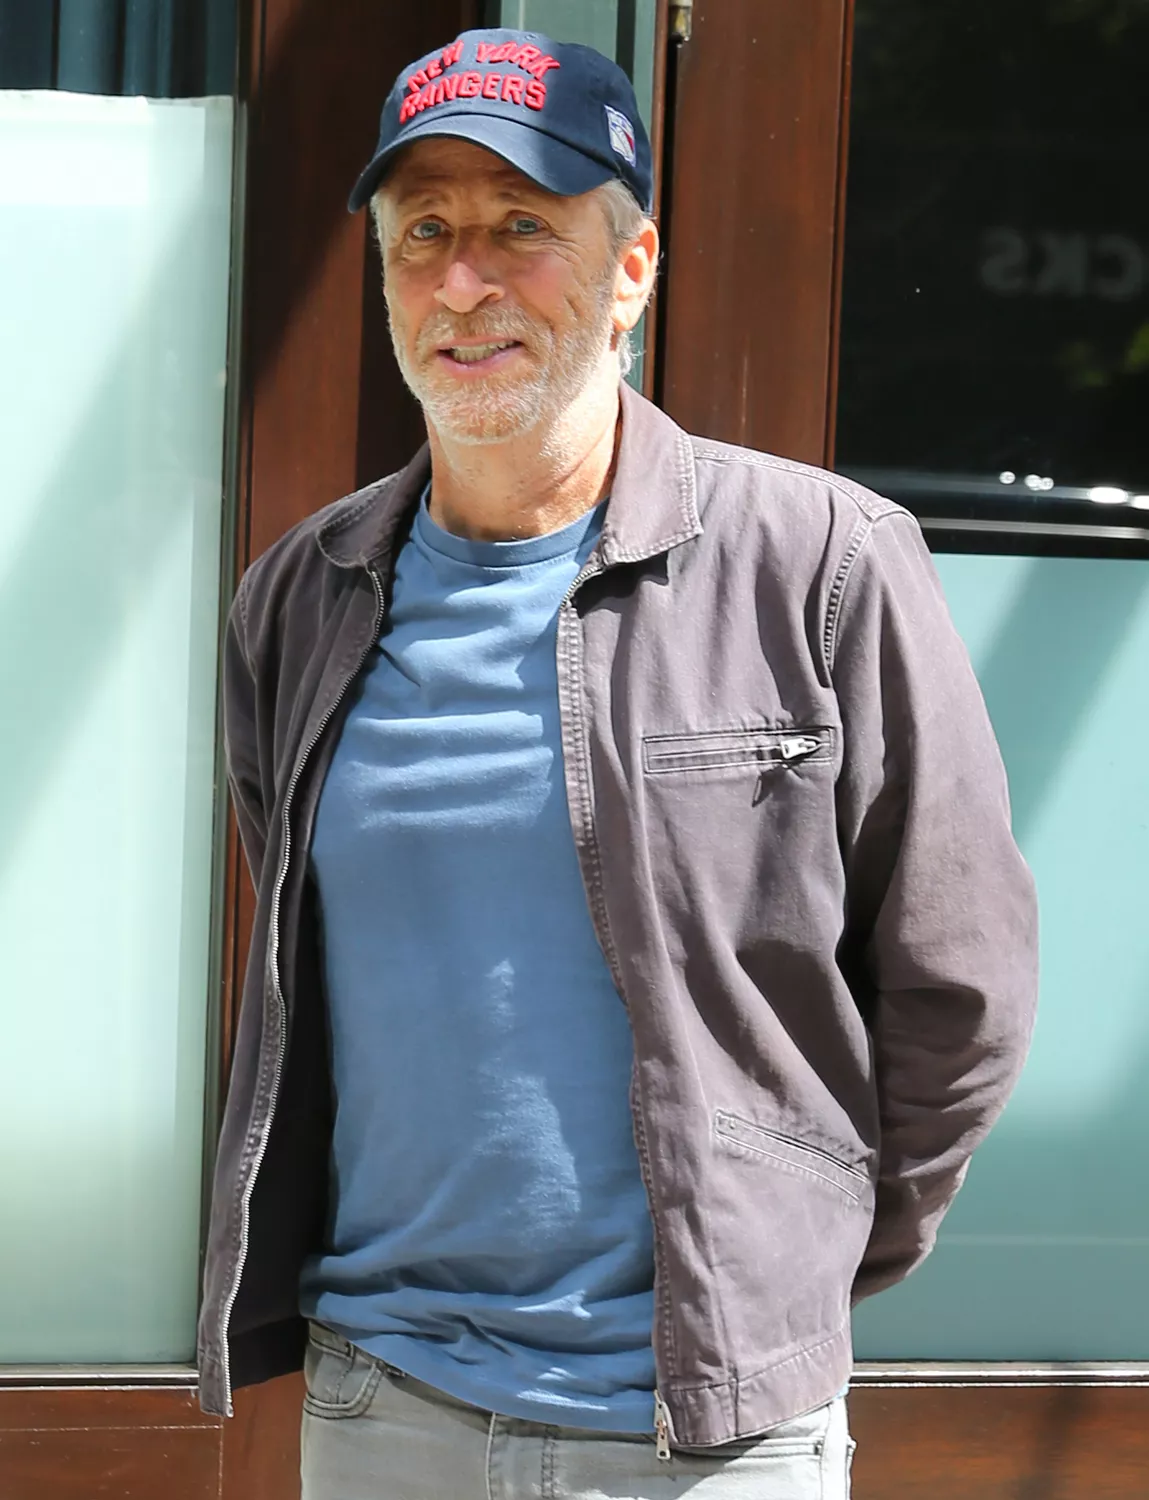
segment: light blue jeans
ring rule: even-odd
[[[654,1435],[611,1434],[498,1416],[457,1400],[409,1376],[402,1376],[323,1326],[313,1323],[306,1361],[307,1392],[302,1423],[302,1500],[665,1500],[689,1494],[691,1500],[848,1500],[852,1442],[848,1435],[844,1397],[748,1441],[715,1449],[672,1449],[669,1461],[657,1459]]]

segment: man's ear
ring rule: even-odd
[[[619,332],[628,331],[636,326],[649,300],[657,272],[659,249],[658,229],[652,220],[646,218],[636,239],[625,253],[616,271],[613,319],[615,330]]]

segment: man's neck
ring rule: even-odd
[[[541,535],[558,530],[584,514],[608,494],[614,466],[619,413],[618,387],[612,383],[608,388],[586,391],[558,421],[497,444],[457,444],[428,427],[432,463],[431,518],[446,531],[478,540],[507,540]]]

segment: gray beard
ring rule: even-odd
[[[611,342],[613,332],[610,311],[613,276],[590,289],[593,300],[587,316],[578,320],[573,328],[556,338],[550,330],[540,330],[525,314],[494,308],[467,319],[437,318],[428,323],[417,338],[415,361],[408,359],[393,316],[390,323],[393,346],[401,374],[435,432],[456,443],[481,445],[499,442],[553,425],[584,393]],[[436,358],[435,348],[452,335],[460,337],[519,338],[530,351],[536,366],[530,377],[506,382],[475,382],[473,389],[451,390],[442,387],[429,372],[426,361]]]

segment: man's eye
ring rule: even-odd
[[[510,226],[513,233],[520,236],[527,236],[535,234],[541,230],[542,226],[540,221],[530,216],[518,216],[511,220]]]
[[[418,240],[427,241],[437,238],[441,232],[441,225],[435,220],[418,221],[411,229],[412,237]]]

